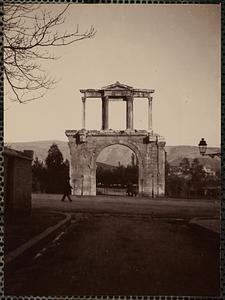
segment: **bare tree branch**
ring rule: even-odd
[[[78,24],[73,32],[61,31],[59,27],[65,23],[65,15],[70,5],[70,3],[58,13],[54,15],[50,12],[43,9],[44,5],[26,4],[13,5],[7,4],[4,7],[4,75],[14,95],[13,100],[21,103],[25,103],[43,97],[46,91],[54,86],[56,81],[49,76],[46,71],[41,68],[40,60],[54,60],[58,58],[49,53],[50,47],[66,46],[82,40],[94,37],[96,31],[92,25],[86,32],[79,32]]]

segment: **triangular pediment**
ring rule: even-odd
[[[121,84],[121,83],[117,81],[116,83],[106,86],[101,89],[106,90],[131,90],[134,88],[132,87],[127,85]]]

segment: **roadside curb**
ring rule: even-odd
[[[190,220],[188,225],[194,229],[196,229],[204,233],[206,233],[215,236],[219,236],[220,234],[220,228],[217,228],[217,224],[216,226],[208,226],[207,221],[212,222],[214,219],[216,223],[220,221],[218,219],[210,218],[194,218]],[[204,224],[204,220],[205,222],[207,224]]]
[[[47,228],[47,229],[34,237],[25,243],[14,250],[8,253],[4,258],[4,264],[7,265],[15,260],[20,257],[28,253],[40,248],[41,246],[49,240],[53,238],[60,231],[69,225],[70,225],[71,221],[71,214],[64,212],[60,213],[66,216],[65,217],[65,218],[56,224]]]

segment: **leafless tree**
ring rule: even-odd
[[[54,86],[56,82],[42,67],[43,60],[52,60],[57,59],[50,52],[50,47],[66,46],[81,40],[91,38],[95,35],[95,30],[92,25],[86,32],[80,32],[78,24],[73,32],[62,31],[62,26],[65,22],[66,15],[69,5],[67,5],[59,12],[54,14],[46,10],[46,4],[35,5],[27,4],[12,5],[8,4],[4,6],[4,75],[13,93],[12,100],[23,103],[43,97],[46,91]]]

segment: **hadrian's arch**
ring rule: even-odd
[[[83,105],[83,128],[80,130],[67,130],[66,134],[69,140],[69,144],[71,159],[70,163],[71,165],[71,183],[73,187],[73,191],[75,195],[96,195],[96,160],[103,149],[116,144],[123,145],[131,149],[135,154],[137,158],[139,171],[138,170],[139,179],[138,186],[140,195],[152,197],[160,197],[164,196],[165,188],[165,142],[163,138],[157,134],[153,133],[152,126],[152,99],[151,95],[155,90],[145,90],[135,89],[126,85],[116,83],[98,90],[81,90]],[[85,107],[86,99],[100,97],[102,101],[102,126],[101,130],[85,130]],[[126,101],[126,130],[113,130],[108,128],[108,101],[118,101],[119,100]],[[133,98],[147,98],[149,102],[149,109],[148,130],[135,130],[133,127]]]

